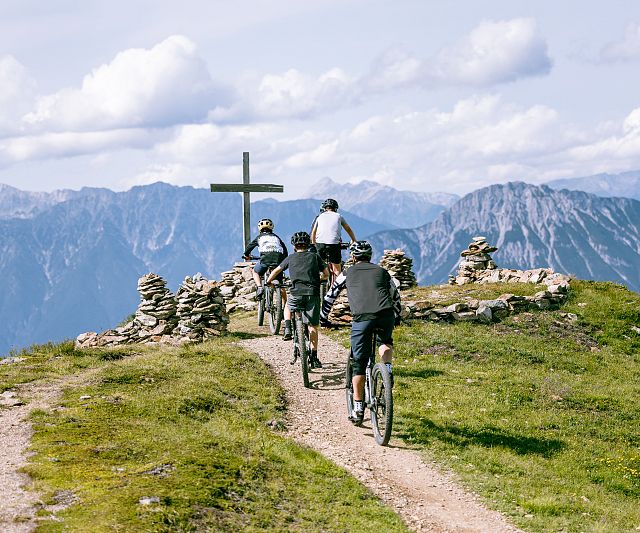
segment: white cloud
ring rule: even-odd
[[[158,140],[162,133],[138,129],[127,129],[96,132],[63,132],[8,138],[0,141],[0,162],[7,164],[23,161],[64,158],[97,153],[109,150],[150,148]]]
[[[510,82],[526,77],[544,75],[550,71],[552,63],[547,51],[546,42],[538,32],[535,20],[527,18],[519,18],[506,21],[484,21],[456,44],[442,49],[433,57],[421,60],[401,51],[395,50],[386,53],[374,63],[371,73],[363,81],[370,89],[377,90],[413,85],[429,88],[456,85],[478,87]]]
[[[85,77],[79,89],[68,88],[51,95],[40,98],[36,110],[25,117],[26,123],[51,131],[86,131],[115,128],[153,126],[165,126],[202,119],[214,104],[215,89],[203,60],[199,57],[195,44],[185,37],[174,35],[150,49],[129,49],[119,53],[111,62],[95,69]]]
[[[623,40],[607,43],[600,51],[600,60],[604,62],[619,62],[640,60],[640,24],[636,23],[630,23],[626,29]]]
[[[578,161],[585,162],[601,163],[603,161],[608,161],[611,168],[631,169],[640,165],[640,107],[631,111],[619,126],[618,132],[610,136],[577,146],[570,151],[570,155]]]
[[[281,74],[267,74],[258,79],[243,79],[237,89],[239,101],[229,108],[217,107],[210,115],[211,120],[226,121],[249,120],[253,119],[266,120],[297,118],[307,119],[315,116],[324,111],[331,111],[352,106],[359,102],[359,91],[354,79],[350,78],[344,71],[338,68],[333,68],[316,77],[305,74],[295,69],[291,69]]]
[[[33,104],[36,86],[35,82],[28,73],[26,68],[11,55],[0,56],[0,135],[18,132],[21,116],[29,110]]]

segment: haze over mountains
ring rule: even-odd
[[[440,213],[457,201],[459,197],[455,194],[443,193],[423,193],[408,191],[402,191],[371,181],[365,180],[355,184],[339,184],[329,178],[324,178],[313,185],[307,192],[307,197],[321,200],[327,198],[336,198],[342,210],[347,210],[368,219],[384,224],[390,224],[398,228],[409,228],[419,226],[431,221]]]
[[[640,171],[632,171],[619,174],[611,174],[603,173],[585,177],[554,180],[546,184],[553,189],[559,189],[578,190],[604,197],[625,197],[640,200]]]
[[[164,277],[173,291],[185,276],[200,272],[213,279],[239,259],[242,251],[241,195],[156,183],[122,192],[91,188],[49,193],[32,193],[0,185],[0,292],[0,354],[32,343],[61,340],[89,330],[99,331],[116,325],[134,310],[138,301],[137,278],[151,271]],[[415,270],[421,283],[442,283],[456,268],[459,255],[474,234],[483,234],[501,249],[493,255],[500,266],[525,268],[546,266],[581,277],[622,282],[634,290],[640,290],[640,202],[626,198],[602,198],[581,192],[561,191],[519,183],[493,186],[469,194],[452,205],[453,195],[420,195],[367,182],[343,188],[327,179],[313,188],[319,198],[280,202],[268,199],[252,203],[252,226],[261,217],[272,217],[279,233],[287,243],[292,232],[308,229],[319,208],[319,199],[331,196],[339,200],[342,212],[360,238],[369,238],[377,249],[404,247],[415,260]],[[409,229],[413,223],[431,218],[431,222]]]

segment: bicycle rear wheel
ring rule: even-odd
[[[372,386],[371,389],[371,403],[370,408],[372,425],[375,439],[378,444],[383,446],[387,444],[390,438],[391,434],[393,418],[393,401],[391,377],[386,367],[383,363],[378,363],[374,365],[371,375]]]
[[[270,295],[270,302],[271,304],[268,311],[269,313],[269,325],[271,333],[275,335],[278,334],[280,327],[283,315],[282,298],[282,294],[279,286],[274,288],[269,287]]]
[[[263,293],[259,299],[258,300],[258,326],[262,326],[264,323],[264,318],[266,303],[266,296],[267,288],[264,288]]]
[[[301,363],[301,367],[304,387],[309,388],[309,345],[305,330],[307,329],[304,324],[301,316],[298,313],[295,320],[296,336],[296,342]]]
[[[351,418],[353,414],[354,409],[353,390],[353,385],[352,381],[353,375],[353,367],[352,358],[350,352],[348,359],[346,367],[345,378],[345,390],[347,410],[348,417]]]

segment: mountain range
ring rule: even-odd
[[[389,224],[399,228],[408,228],[420,226],[434,219],[439,214],[458,200],[459,196],[452,194],[439,192],[435,193],[423,193],[411,191],[403,191],[368,180],[364,180],[356,184],[339,184],[329,178],[325,178],[315,183],[306,194],[307,197],[322,200],[328,198],[333,198],[337,200],[341,209],[347,210],[364,218],[383,224]]]
[[[640,201],[624,198],[604,198],[578,191],[554,190],[546,186],[536,186],[518,182],[512,182],[504,185],[496,185],[478,190],[465,196],[431,223],[415,229],[384,231],[376,234],[370,238],[375,250],[403,247],[414,260],[414,269],[419,281],[426,284],[443,282],[455,270],[462,250],[466,248],[473,236],[482,235],[499,249],[493,256],[499,267],[512,268],[550,267],[559,272],[570,274],[583,279],[612,280],[624,283],[633,290],[640,291]]]
[[[119,323],[136,308],[139,298],[135,289],[138,278],[151,271],[163,276],[174,291],[185,276],[201,272],[209,278],[216,278],[240,259],[243,251],[240,195],[233,193],[210,193],[206,190],[158,183],[121,192],[95,188],[49,193],[31,193],[5,186],[0,191],[0,290],[3,297],[0,301],[0,355],[12,347],[76,336],[81,331],[106,329]],[[315,200],[296,200],[284,202],[263,200],[252,204],[252,229],[260,218],[267,217],[274,219],[277,233],[288,243],[293,232],[309,228],[319,208]],[[344,212],[357,235],[363,237],[392,227],[363,219],[352,213]]]
[[[134,310],[138,302],[136,279],[151,271],[163,276],[174,291],[185,276],[200,272],[210,278],[219,278],[242,254],[241,197],[235,193],[210,193],[206,190],[158,183],[120,192],[94,188],[38,194],[0,185],[0,339],[0,355],[13,348],[71,337],[85,331],[99,331],[115,326]],[[440,283],[456,270],[460,251],[466,248],[472,235],[483,234],[500,249],[493,256],[499,266],[525,268],[546,266],[584,278],[620,281],[634,290],[640,290],[640,202],[622,198],[604,198],[579,192],[515,183],[492,186],[473,192],[447,207],[454,197],[431,197],[432,201],[410,203],[406,198],[417,194],[378,186],[369,182],[346,186],[342,194],[335,183],[326,180],[314,187],[320,198],[335,197],[341,204],[341,211],[359,238],[368,238],[379,253],[386,248],[404,247],[412,258],[420,283]],[[252,228],[259,218],[268,217],[275,221],[276,231],[287,243],[292,233],[309,228],[320,204],[317,198],[281,202],[269,199],[252,203]],[[435,205],[440,211],[431,222],[407,229],[411,221],[421,220]],[[384,217],[368,218],[383,213],[390,204],[396,206]]]

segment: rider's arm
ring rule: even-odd
[[[320,278],[321,281],[329,278],[329,271],[327,267],[325,265],[324,270],[321,271]]]
[[[266,281],[267,284],[269,284],[284,270],[280,267],[282,266],[278,266],[272,270]]]
[[[283,249],[283,258],[285,258],[288,256],[288,252],[287,247],[280,237],[278,237],[278,238]]]
[[[317,216],[316,219],[313,224],[310,237],[311,237],[311,242],[312,244],[316,244],[317,223]]]
[[[351,242],[355,242],[356,240],[355,234],[349,225],[344,219],[345,218],[341,218],[341,222],[342,226],[345,230],[351,239]]]
[[[249,243],[245,249],[243,256],[244,257],[249,257],[254,248],[258,247],[258,237],[257,237]]]
[[[322,303],[322,309],[320,315],[323,320],[327,320],[332,307],[334,303],[342,289],[346,286],[346,276],[343,271],[338,277],[326,295]]]
[[[394,282],[390,277],[389,285],[389,289],[393,305],[394,313],[396,318],[400,318],[402,308],[401,307],[401,300],[399,291]]]

